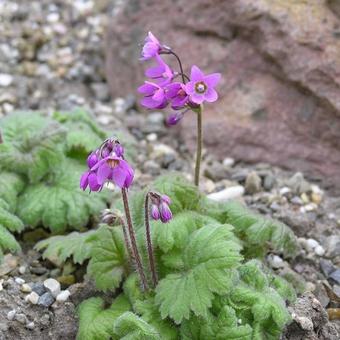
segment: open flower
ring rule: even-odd
[[[104,158],[97,163],[90,171],[96,171],[96,173],[98,184],[103,185],[105,182],[110,181],[117,185],[118,187],[123,188],[128,188],[132,183],[134,175],[134,172],[132,168],[128,163],[128,162],[120,158],[115,155],[111,155]]]
[[[146,38],[145,39],[141,54],[141,60],[148,60],[156,56],[162,49],[162,47],[158,39],[150,32],[148,32],[148,34]]]
[[[191,69],[191,73],[190,82],[187,83],[185,87],[186,91],[189,96],[191,101],[197,104],[201,104],[205,101],[209,102],[213,102],[218,99],[218,95],[214,88],[220,80],[221,76],[219,73],[215,73],[208,75],[204,75],[202,71],[198,67],[194,65]]]
[[[174,82],[168,85],[167,85],[165,89],[166,97],[171,103],[172,108],[176,110],[176,109],[180,109],[184,107],[187,102],[188,102],[189,98],[188,94],[186,92],[186,88],[184,84],[179,82]]]
[[[165,89],[159,85],[151,82],[145,81],[144,84],[139,87],[138,90],[140,93],[144,94],[144,98],[141,100],[141,104],[147,108],[152,109],[161,109],[167,106],[168,103],[165,94]]]
[[[169,67],[159,55],[156,55],[155,58],[158,64],[157,66],[151,67],[146,70],[145,75],[146,76],[153,79],[163,86],[171,82],[175,75],[174,71]]]

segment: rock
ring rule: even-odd
[[[276,183],[276,179],[274,175],[270,173],[264,177],[264,179],[263,186],[265,190],[269,191],[274,187]]]
[[[299,197],[297,196],[295,196],[289,201],[293,204],[298,205],[300,206],[304,204],[303,200]]]
[[[255,171],[249,173],[246,179],[245,185],[245,189],[248,194],[254,194],[261,191],[262,187],[261,186],[261,179]]]
[[[209,73],[217,71],[223,74],[220,86],[220,100],[205,109],[205,139],[208,149],[222,157],[228,156],[240,160],[251,162],[260,160],[288,168],[324,176],[326,180],[340,188],[340,183],[336,180],[340,163],[340,155],[337,151],[340,137],[338,133],[340,125],[340,103],[338,97],[338,75],[340,67],[339,52],[339,39],[336,33],[340,20],[328,6],[328,1],[316,1],[310,0],[297,2],[252,0],[228,1],[221,3],[216,0],[208,2],[201,0],[189,2],[180,0],[175,3],[154,0],[136,5],[135,0],[128,0],[122,3],[120,10],[110,23],[106,39],[106,71],[112,94],[121,95],[135,91],[136,83],[142,83],[144,79],[143,69],[137,61],[141,44],[146,34],[146,27],[151,30],[165,43],[180,52],[187,67],[191,64],[197,64]],[[195,146],[195,119],[184,119],[182,135],[193,151]],[[163,20],[162,13],[168,13],[171,20]],[[149,8],[157,8],[151,14]],[[190,44],[190,51],[185,47]]]
[[[25,300],[35,305],[36,303],[37,305],[40,297],[39,296],[36,292],[32,292],[26,296]]]
[[[301,199],[304,204],[308,204],[310,201],[308,195],[306,193],[302,193],[300,197],[301,197]]]
[[[311,198],[312,202],[318,205],[322,202],[322,195],[313,192],[311,195]]]
[[[0,75],[0,87],[7,87],[11,85],[13,81],[13,76],[9,75],[11,74],[6,74],[2,73]]]
[[[18,270],[20,274],[25,274],[27,267],[25,266],[20,266]]]
[[[271,254],[267,256],[267,260],[269,264],[273,269],[277,269],[285,267],[284,266],[284,262],[282,258],[276,255]]]
[[[157,163],[153,160],[147,160],[143,165],[144,171],[154,176],[156,176],[160,174],[160,167],[158,163]]]
[[[17,267],[18,263],[18,258],[15,256],[11,254],[6,254],[8,255],[5,255],[2,262],[0,266],[0,277],[1,277],[9,273]]]
[[[35,325],[35,323],[34,322],[30,322],[26,324],[26,328],[32,330],[34,329]]]
[[[26,324],[28,321],[26,315],[22,313],[17,313],[15,316],[15,320],[21,323],[22,324]]]
[[[11,321],[14,320],[15,314],[16,316],[16,311],[14,310],[12,310],[8,312],[7,315],[7,319]]]
[[[331,273],[329,274],[328,278],[333,280],[335,283],[340,284],[340,268],[337,269]]]
[[[279,192],[281,196],[286,196],[291,193],[291,189],[287,187],[284,187],[280,188]]]
[[[55,297],[59,294],[61,289],[60,284],[58,281],[52,278],[48,278],[50,279],[46,279],[43,284],[44,284],[45,288],[51,293],[53,297]]]
[[[306,240],[305,246],[307,251],[312,252],[315,248],[319,246],[319,243],[315,240],[310,238]]]
[[[323,256],[325,253],[325,252],[324,248],[320,245],[318,245],[314,250],[315,254],[319,256]]]
[[[226,169],[221,163],[217,162],[213,162],[211,165],[207,166],[204,172],[204,175],[208,178],[216,182],[227,178],[228,173],[226,170]]]
[[[328,237],[327,237],[323,243],[323,245],[326,250],[327,257],[328,256],[332,258],[340,255],[340,236],[338,235],[332,235]]]
[[[106,102],[110,100],[110,93],[108,87],[106,83],[92,83],[91,86],[92,91],[93,91],[96,98],[101,101]]]
[[[49,292],[47,292],[45,293],[39,297],[38,301],[38,305],[44,306],[45,307],[49,307],[54,303],[54,299],[53,295]]]
[[[60,283],[60,284],[68,286],[74,284],[76,281],[76,279],[74,275],[73,274],[70,274],[66,275],[58,276],[58,278],[57,278]]]
[[[21,287],[21,291],[25,293],[29,293],[33,290],[32,289],[30,285],[25,283],[25,285],[24,283]]]
[[[146,136],[147,141],[151,143],[156,141],[158,137],[156,133],[152,133]]]
[[[56,301],[59,302],[65,302],[70,296],[70,291],[68,290],[63,290],[65,291],[61,291],[56,298]]]
[[[230,187],[218,192],[212,193],[206,196],[210,199],[214,201],[223,202],[243,196],[245,190],[243,186],[232,186],[234,187]]]
[[[333,264],[330,260],[322,259],[320,259],[320,267],[323,273],[326,277],[327,279],[330,274],[331,273],[336,269]]]
[[[45,287],[43,283],[39,282],[35,282],[37,283],[33,283],[32,287],[32,291],[37,293],[40,296],[47,292],[47,288]]]
[[[16,277],[15,280],[16,283],[20,285],[24,284],[25,282],[25,280],[19,277]]]
[[[286,182],[287,186],[292,189],[292,191],[296,194],[300,194],[305,193],[311,190],[311,187],[309,183],[304,179],[304,175],[300,172],[297,172]]]
[[[225,157],[222,163],[224,167],[225,166],[227,168],[233,167],[235,163],[235,160],[233,158],[227,157],[226,159]]]

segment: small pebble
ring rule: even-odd
[[[276,255],[269,254],[271,255],[268,255],[267,259],[270,266],[275,269],[282,268],[284,267],[284,262],[282,258]]]
[[[44,285],[47,290],[51,292],[52,296],[55,297],[59,294],[61,290],[60,283],[56,280],[52,278],[51,278],[44,280]]]
[[[38,304],[39,305],[46,307],[47,307],[51,306],[54,302],[54,298],[52,294],[49,292],[47,292],[43,294],[43,295],[39,297]]]
[[[36,292],[31,292],[30,294],[26,296],[25,300],[35,305],[36,304],[38,303],[40,297],[39,296]]]
[[[40,296],[44,294],[47,290],[43,283],[39,282],[37,282],[32,285],[32,291],[37,293]]]
[[[316,255],[321,256],[322,256],[326,253],[325,252],[324,248],[320,245],[316,246],[318,247],[315,247],[314,251]]]
[[[13,320],[16,314],[16,311],[14,310],[12,310],[8,312],[7,315],[7,319],[11,321]]]
[[[17,277],[16,279],[15,277],[15,282],[20,285],[21,285],[25,283],[25,280],[19,277]]]
[[[223,166],[227,167],[231,167],[235,164],[235,160],[232,158],[230,158],[228,157],[224,159],[222,163],[223,165]]]
[[[146,137],[147,141],[151,142],[155,142],[156,141],[158,137],[156,133],[150,133],[152,134],[148,134]]]
[[[294,196],[290,201],[291,203],[296,205],[300,205],[300,206],[304,204],[303,200],[299,197],[298,196]]]
[[[6,74],[2,73],[0,75],[0,87],[7,87],[11,85],[13,81],[13,76],[9,75],[11,74]]]
[[[279,192],[281,196],[284,196],[290,193],[291,191],[291,189],[287,187],[283,187],[281,188],[280,188]]]
[[[315,248],[319,246],[319,243],[315,240],[311,238],[309,238],[308,240],[307,238],[306,245],[306,250],[310,251],[310,252],[314,250]]]
[[[34,322],[30,322],[26,324],[26,328],[31,330],[34,329],[35,325]]]
[[[301,199],[304,204],[308,204],[310,201],[308,195],[306,193],[302,193],[300,197],[301,197]]]
[[[15,320],[16,320],[21,323],[24,324],[26,324],[28,320],[27,319],[26,315],[22,313],[18,314],[15,315]]]
[[[63,290],[65,291],[61,291],[56,298],[56,301],[59,302],[64,302],[68,299],[70,295],[70,291],[68,290]]]
[[[329,276],[329,278],[333,280],[338,284],[340,284],[340,269],[336,269],[336,270],[332,272]]]
[[[251,171],[247,176],[245,184],[245,189],[248,194],[254,194],[261,191],[262,187],[261,186],[261,179],[259,175],[254,171]]]
[[[24,283],[21,287],[21,291],[25,293],[30,293],[32,290],[31,286],[28,284]]]
[[[26,268],[28,267],[24,266],[20,266],[18,270],[20,274],[24,274],[26,272]]]
[[[218,192],[207,195],[208,198],[214,201],[222,202],[237,198],[243,196],[245,190],[243,186],[232,186],[234,187],[230,187]]]

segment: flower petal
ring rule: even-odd
[[[154,84],[149,82],[145,82],[144,84],[138,87],[138,92],[146,95],[150,95],[154,93],[155,89],[159,88],[158,87],[158,86]]]
[[[112,179],[115,184],[120,188],[123,188],[125,183],[126,177],[127,175],[125,170],[119,165],[112,169]]]
[[[158,102],[153,100],[152,97],[144,97],[141,101],[141,105],[142,105],[147,108],[152,109],[156,108],[161,104]]]
[[[101,166],[98,167],[97,174],[97,179],[99,184],[102,185],[108,180],[111,174],[112,170],[105,161]]]
[[[175,82],[166,86],[165,91],[166,97],[169,99],[175,97],[178,93],[178,92],[181,88],[181,83],[177,82]]]
[[[91,172],[88,178],[89,186],[92,192],[93,191],[99,191],[99,188],[100,190],[102,186],[98,183],[98,179],[96,174],[92,172],[92,174]]]
[[[193,65],[191,69],[191,73],[190,80],[195,82],[200,81],[202,81],[204,79],[204,75],[202,71],[195,65]]]
[[[206,83],[208,87],[215,87],[220,80],[221,78],[221,74],[219,73],[214,73],[209,75],[208,75],[204,77],[204,82]]]
[[[205,98],[206,97],[202,94],[193,93],[190,97],[190,98],[193,102],[197,104],[201,104],[204,100]]]
[[[186,93],[190,95],[195,93],[195,82],[193,81],[188,82],[185,86],[185,89]]]
[[[209,88],[205,94],[204,95],[204,99],[208,102],[214,102],[218,99],[218,95],[216,91],[212,88]]]
[[[88,171],[82,174],[84,175],[81,176],[80,183],[80,187],[83,191],[84,190],[87,188],[88,184],[88,179],[90,172]]]
[[[162,76],[165,70],[164,67],[160,66],[154,66],[156,67],[151,67],[146,70],[144,75],[150,78],[157,78]]]
[[[152,99],[156,101],[161,102],[163,101],[165,96],[164,91],[164,90],[160,88],[160,89],[157,90],[152,97]]]

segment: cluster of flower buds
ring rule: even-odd
[[[172,213],[169,206],[171,203],[171,199],[166,195],[162,195],[154,192],[150,192],[149,195],[151,202],[151,217],[155,220],[160,220],[164,223],[165,223],[169,222],[172,218]]]
[[[100,191],[106,182],[111,182],[121,188],[128,188],[132,183],[134,176],[134,172],[132,168],[126,160],[124,160],[124,149],[117,139],[111,138],[105,141],[98,149],[90,154],[87,159],[88,170],[81,176],[80,183],[81,189],[86,190],[87,186],[92,191]]]
[[[157,65],[146,69],[145,76],[151,79],[147,81],[137,89],[144,97],[140,104],[149,109],[164,109],[169,103],[174,110],[182,110],[182,112],[170,114],[167,120],[167,125],[174,125],[178,123],[189,109],[195,109],[205,101],[210,102],[217,101],[218,95],[214,88],[219,82],[221,75],[217,73],[206,75],[194,64],[191,68],[190,78],[183,73],[182,65],[178,56],[168,46],[161,44],[157,38],[150,32],[149,32],[142,49],[142,55],[141,60],[148,60],[153,59]],[[180,72],[174,71],[160,56],[166,54],[173,54],[179,62]],[[179,75],[182,81],[175,81]]]

